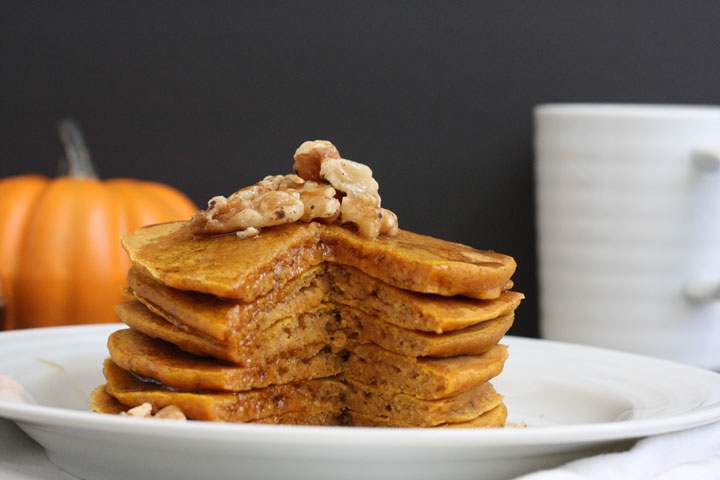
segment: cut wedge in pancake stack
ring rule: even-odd
[[[93,406],[98,412],[117,413],[148,403],[155,413],[172,404],[190,419],[235,422],[411,427],[492,427],[504,425],[507,410],[489,381],[500,373],[509,352],[499,342],[510,326],[523,295],[509,290],[516,263],[510,257],[397,229],[396,216],[380,206],[376,182],[354,163],[341,159],[329,141],[304,143],[296,154],[295,170],[306,177],[287,176],[252,191],[254,198],[238,207],[237,195],[212,199],[207,210],[198,213],[191,221],[147,226],[122,239],[133,265],[128,274],[130,300],[116,306],[117,316],[131,328],[114,332],[108,340],[109,357],[103,366],[107,383],[93,391]],[[289,177],[300,203],[275,196]],[[326,166],[340,159],[344,177]],[[325,216],[308,218],[307,211],[317,209]],[[313,193],[310,199],[296,192],[302,188]]]

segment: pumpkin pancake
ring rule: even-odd
[[[349,412],[356,412],[366,416],[387,418],[389,425],[427,427],[434,426],[444,423],[456,423],[470,421],[500,404],[503,397],[495,391],[491,384],[487,382],[467,391],[451,397],[433,400],[423,400],[411,395],[400,393],[390,393],[346,377],[345,381],[347,388],[344,400],[344,405]]]
[[[324,349],[316,352],[314,348],[271,362],[245,368],[233,365],[208,357],[200,357],[184,352],[174,345],[164,341],[151,338],[131,328],[113,332],[108,339],[108,349],[113,362],[123,369],[142,376],[154,379],[166,385],[180,389],[194,391],[212,390],[217,391],[245,391],[273,385],[290,383],[294,381],[321,378],[337,375],[342,369],[342,356]]]
[[[143,273],[134,265],[128,272],[127,280],[133,295],[147,305],[153,305],[156,309],[167,313],[166,318],[175,318],[181,323],[221,342],[228,342],[231,336],[241,336],[266,328],[282,318],[296,315],[316,307],[324,300],[329,289],[329,279],[325,274],[324,266],[313,267],[299,274],[291,280],[250,303],[195,292],[179,290],[165,286]]]
[[[498,253],[476,250],[467,246],[401,230],[396,237],[364,238],[349,228],[315,222],[284,225],[262,230],[256,237],[241,239],[234,235],[224,235],[196,237],[186,228],[184,221],[143,227],[132,234],[123,236],[122,243],[133,263],[162,284],[183,290],[190,290],[250,302],[285,283],[310,267],[326,261],[352,266],[375,278],[402,289],[448,296],[461,295],[479,299],[497,298],[503,291],[515,269],[513,258]]]
[[[241,337],[230,344],[223,344],[194,330],[180,326],[176,321],[168,322],[165,317],[151,311],[138,301],[130,301],[116,304],[116,312],[121,320],[134,329],[154,338],[159,338],[176,345],[181,349],[196,355],[209,356],[247,367],[263,364],[268,361],[286,357],[315,345],[315,352],[328,345],[336,351],[344,347],[346,335],[339,331],[340,320],[334,313],[333,307],[329,306],[320,307],[296,317],[290,317],[282,319],[269,328],[246,337]]]
[[[339,415],[333,412],[323,412],[308,415],[303,412],[292,412],[286,414],[262,418],[257,423],[315,425],[337,426],[342,425],[377,427],[399,427],[403,425],[394,425],[385,417],[378,417],[365,415],[355,412],[347,412],[343,415]],[[434,428],[484,428],[503,427],[508,411],[503,403],[468,422],[450,423],[437,424]],[[106,384],[95,388],[91,394],[91,406],[97,413],[118,414],[126,411],[130,408],[120,403],[108,393]]]
[[[154,412],[169,405],[176,405],[189,419],[235,422],[256,422],[293,413],[299,417],[327,413],[341,414],[345,409],[368,416],[386,418],[390,425],[403,426],[433,426],[445,423],[456,423],[470,421],[500,404],[503,397],[496,393],[490,383],[485,383],[468,391],[452,397],[436,400],[423,400],[407,394],[390,394],[352,379],[347,379],[343,382],[333,379],[319,379],[274,386],[243,392],[191,392],[168,387],[154,380],[144,380],[122,369],[111,360],[106,359],[103,371],[107,381],[106,392],[128,408],[150,402]]]
[[[347,327],[346,332],[348,338],[366,343],[371,342],[391,351],[404,355],[415,357],[449,357],[461,355],[481,354],[496,345],[513,324],[514,314],[509,314],[463,329],[440,334],[414,331],[395,326],[376,317],[350,307],[340,306],[337,309]]]
[[[507,356],[507,346],[498,345],[481,355],[462,356],[447,358],[417,358],[404,356],[390,352],[372,344],[351,344],[349,348],[352,352],[343,367],[343,374],[388,392],[411,392],[419,398],[426,399],[446,398],[471,389],[490,380],[501,373]]]
[[[352,266],[372,277],[399,288],[412,291],[450,296],[461,295],[478,299],[496,299],[505,289],[515,271],[516,263],[512,257],[494,252],[477,250],[469,246],[401,230],[394,236],[380,236],[372,240],[358,235],[354,229],[332,224],[324,225],[321,237],[322,242],[329,252],[328,261]]]
[[[249,423],[279,424],[294,425],[338,426],[347,424],[344,416],[335,412],[330,411],[328,412],[307,413],[305,412],[292,412],[263,418]],[[100,413],[118,415],[128,411],[131,407],[122,404],[114,397],[108,393],[108,389],[106,383],[94,389],[91,393],[91,406],[95,412]]]
[[[103,384],[93,389],[90,395],[90,405],[93,410],[98,413],[113,414],[117,415],[127,411],[129,407],[122,404],[114,397],[108,393],[107,385]]]
[[[110,359],[106,359],[103,370],[107,382],[106,391],[120,403],[128,407],[138,406],[144,403],[151,403],[154,412],[170,405],[176,405],[190,419],[231,422],[256,422],[266,419],[292,413],[300,415],[315,415],[321,413],[341,413],[341,398],[346,388],[343,383],[332,379],[308,380],[300,383],[280,385],[244,392],[222,393],[207,392],[199,393],[170,389],[155,381],[144,381],[119,367]]]
[[[493,428],[504,427],[507,415],[507,407],[502,403],[468,422],[446,423],[436,425],[432,428]],[[347,412],[346,417],[349,425],[354,426],[377,427],[411,427],[414,425],[402,425],[392,424],[386,417],[377,417],[365,415],[355,412]]]
[[[128,281],[135,297],[144,303],[167,313],[166,319],[172,318],[221,342],[228,342],[231,336],[244,335],[255,330],[264,328],[283,317],[303,312],[316,306],[322,301],[351,306],[382,318],[387,322],[408,329],[440,333],[460,329],[483,322],[513,311],[524,297],[521,293],[506,291],[494,300],[479,300],[462,297],[447,297],[410,292],[394,287],[364,274],[355,268],[326,263],[306,271],[251,303],[235,301],[201,293],[184,291],[168,287],[143,274],[139,268],[133,266],[128,273]]]
[[[301,380],[337,375],[350,377],[387,392],[410,393],[419,398],[429,400],[449,397],[468,390],[486,382],[500,373],[507,355],[507,348],[498,344],[485,354],[441,359],[415,358],[399,355],[370,344],[350,344],[348,352],[333,353],[326,349],[316,352],[297,352],[289,357],[247,368],[234,366],[208,357],[199,357],[182,351],[174,345],[145,335],[132,329],[123,329],[110,334],[108,348],[112,359],[121,368],[144,377],[151,378],[168,386],[183,390],[243,391]]]
[[[329,294],[331,301],[360,309],[368,313],[376,315],[385,321],[403,328],[438,333],[462,329],[500,316],[514,311],[524,297],[520,292],[504,291],[496,299],[480,300],[460,296],[450,297],[438,295],[417,293],[397,288],[363,273],[354,268],[335,264],[328,264],[327,269],[330,276],[332,289]]]
[[[444,357],[482,353],[493,347],[512,325],[513,314],[507,315],[460,330],[439,334],[413,331],[397,327],[358,310],[347,307],[324,304],[311,311],[298,316],[285,318],[265,330],[231,340],[230,344],[221,344],[197,331],[184,327],[173,318],[169,323],[166,312],[152,311],[138,301],[120,303],[116,307],[117,314],[126,324],[150,336],[168,341],[191,353],[212,356],[243,366],[258,364],[282,356],[287,356],[289,352],[316,344],[325,344],[336,350],[345,348],[346,338],[366,343],[371,341],[390,351],[413,357],[428,356]]]

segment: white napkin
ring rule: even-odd
[[[555,469],[542,471],[522,476],[515,480],[598,480],[602,479],[625,480],[720,480],[720,421],[713,424],[684,431],[647,438],[640,441],[630,450],[626,452],[599,455],[574,461]]]

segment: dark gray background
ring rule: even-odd
[[[371,165],[380,183],[384,206],[397,212],[403,228],[513,255],[517,261],[516,288],[527,295],[512,332],[519,335],[537,335],[537,297],[532,158],[532,107],[538,103],[564,101],[613,102],[720,103],[720,2],[622,1],[567,1],[383,2],[3,2],[0,17],[0,177],[30,172],[55,175],[61,151],[54,131],[56,120],[69,115],[81,122],[98,171],[103,178],[123,176],[160,181],[181,189],[200,205],[216,194],[228,194],[269,174],[290,173],[294,149],[304,140],[317,138],[333,140],[344,157]]]

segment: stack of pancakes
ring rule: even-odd
[[[500,373],[507,355],[506,347],[497,343],[512,324],[514,312],[523,295],[509,290],[516,263],[510,257],[403,231],[394,237],[363,238],[350,227],[317,222],[292,224],[265,229],[255,237],[242,239],[235,235],[193,236],[183,222],[147,226],[122,239],[133,265],[128,275],[129,293],[134,299],[116,306],[119,317],[131,328],[113,332],[108,341],[110,356],[103,367],[107,383],[93,392],[94,409],[114,414],[148,402],[155,411],[171,404],[179,407],[189,419],[235,422],[416,427],[470,427],[503,426],[507,412],[501,397],[488,381]]]

